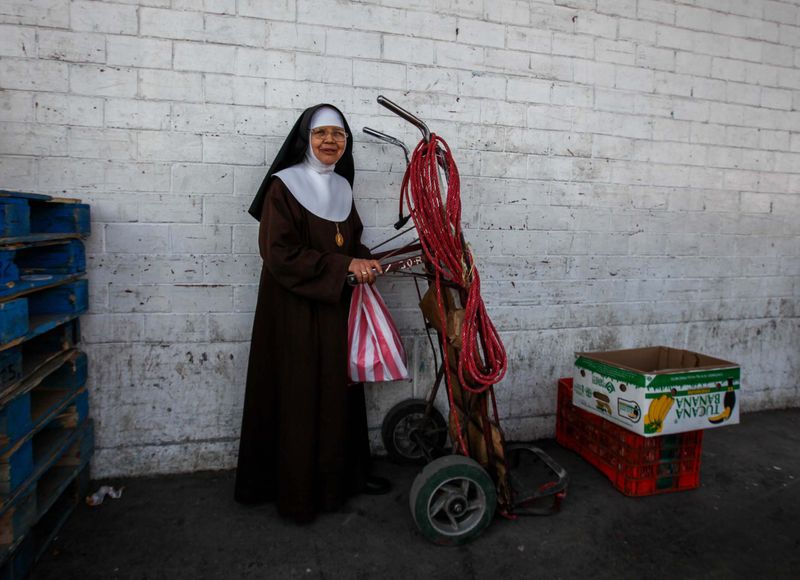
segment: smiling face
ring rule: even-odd
[[[310,142],[313,153],[320,162],[327,165],[335,164],[343,156],[346,146],[346,133],[341,127],[333,126],[323,126],[314,128],[311,132]]]

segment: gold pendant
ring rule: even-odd
[[[340,232],[338,223],[337,222],[336,227],[337,232],[335,237],[335,241],[338,247],[342,247],[344,244],[344,238]]]

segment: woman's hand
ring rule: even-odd
[[[359,284],[367,283],[371,285],[375,282],[378,274],[382,274],[383,272],[381,265],[377,260],[353,258],[348,268],[349,272],[353,273],[356,279]]]

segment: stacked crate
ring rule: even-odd
[[[88,310],[85,251],[81,239],[89,235],[89,206],[74,200],[0,190],[0,580],[24,578],[77,503],[88,481],[88,463],[93,450],[93,428],[88,417],[87,356],[79,350],[79,316]]]
[[[613,485],[625,495],[637,497],[698,488],[700,482],[700,467],[703,430],[647,438],[627,430],[601,417],[574,406],[572,402],[573,378],[563,378],[558,381],[558,396],[556,426],[556,439],[559,444],[576,452],[610,479]]]

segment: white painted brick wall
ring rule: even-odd
[[[420,115],[453,146],[462,175],[463,219],[484,279],[484,296],[509,350],[509,377],[496,389],[509,436],[527,439],[553,434],[556,378],[569,374],[573,351],[667,344],[735,359],[744,366],[746,410],[798,405],[800,360],[800,10],[797,1],[649,0],[282,0],[274,3],[257,0],[6,0],[0,3],[0,187],[80,197],[93,204],[93,237],[87,242],[92,309],[83,321],[83,343],[89,353],[92,413],[97,422],[96,475],[137,474],[229,467],[234,464],[259,264],[256,222],[245,213],[266,168],[300,110],[323,99],[341,106],[353,123],[358,174],[355,194],[370,243],[390,235],[403,165],[399,151],[373,142],[357,130],[365,124],[415,143],[416,132],[375,104],[381,93]],[[414,377],[411,383],[370,387],[370,422],[376,447],[380,420],[392,403],[427,392],[433,377],[415,294],[405,280],[386,278],[379,284],[407,341]]]

